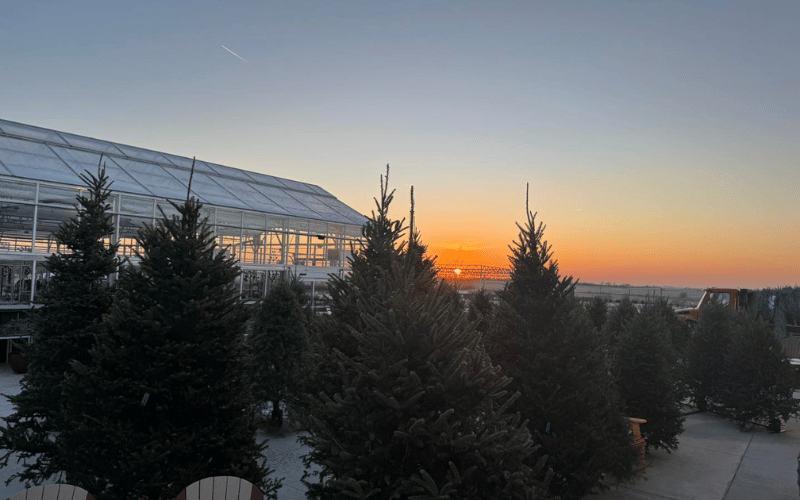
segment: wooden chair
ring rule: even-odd
[[[95,500],[92,495],[82,488],[66,484],[48,484],[29,488],[20,492],[15,495],[8,498],[8,500]]]
[[[263,500],[264,494],[254,485],[248,481],[237,477],[229,476],[217,476],[203,479],[190,485],[179,493],[175,500]]]

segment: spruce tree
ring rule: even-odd
[[[623,402],[623,408],[627,416],[646,419],[647,423],[641,426],[641,431],[649,447],[660,448],[670,451],[677,450],[679,434],[683,431],[684,418],[680,406],[683,399],[680,372],[675,362],[676,356],[672,347],[668,318],[663,317],[666,310],[657,302],[647,304],[631,321],[627,322],[618,346],[615,372],[618,377],[617,385]]]
[[[632,321],[636,316],[638,311],[627,295],[610,311],[606,322],[603,328],[603,333],[604,341],[612,354],[618,347],[619,341],[625,330],[628,322]]]
[[[731,341],[734,323],[732,315],[726,306],[712,302],[706,305],[689,342],[687,351],[686,384],[691,398],[697,408],[703,411],[713,408],[719,404],[719,393],[725,356]]]
[[[110,181],[102,167],[95,176],[88,172],[80,176],[87,188],[87,194],[77,196],[77,215],[61,225],[54,235],[57,242],[67,250],[48,257],[46,267],[53,275],[39,295],[44,307],[31,315],[35,333],[26,354],[29,359],[28,372],[22,380],[20,394],[8,397],[15,409],[0,429],[0,449],[4,450],[0,465],[6,466],[11,453],[16,452],[23,462],[22,472],[9,476],[7,483],[14,479],[39,484],[71,466],[67,458],[61,455],[56,442],[57,433],[64,429],[62,410],[67,401],[62,391],[65,377],[72,373],[73,362],[87,363],[94,340],[93,328],[110,306],[112,299],[112,289],[107,278],[117,270],[120,263],[116,255],[117,245],[110,243],[114,230],[109,199]]]
[[[565,499],[577,499],[588,493],[604,473],[612,473],[622,480],[632,473],[634,455],[630,446],[629,423],[622,413],[601,341],[573,295],[574,285],[572,278],[560,276],[549,245],[544,239],[544,225],[536,223],[534,214],[529,213],[527,224],[520,227],[520,236],[511,249],[511,281],[500,295],[501,303],[489,343],[494,360],[500,364],[512,381],[508,388],[521,393],[519,408],[534,434],[534,440],[548,457],[548,463],[558,476],[553,482],[554,492]]]
[[[792,368],[783,354],[782,347],[767,324],[751,315],[741,314],[735,318],[735,324],[730,345],[725,355],[718,386],[718,390],[720,402],[726,413],[739,423],[743,428],[752,422],[766,422],[779,428],[780,420],[786,421],[792,416],[797,414],[799,409],[798,400],[794,399],[793,374]]]
[[[494,306],[491,300],[491,294],[483,288],[474,294],[468,309],[468,319],[474,323],[476,331],[482,335],[486,335],[489,331],[494,311]]]
[[[587,308],[587,313],[593,325],[598,332],[601,332],[608,319],[608,305],[607,300],[600,296],[594,296]]]
[[[255,393],[258,401],[266,407],[266,403],[271,404],[270,426],[281,427],[283,422],[281,403],[293,403],[298,395],[295,382],[302,372],[304,356],[308,345],[308,340],[306,330],[309,318],[291,282],[281,280],[256,306],[252,328],[247,344],[251,359]]]
[[[522,462],[534,452],[528,431],[518,417],[506,413],[513,399],[504,395],[507,382],[480,346],[463,310],[455,312],[451,290],[438,282],[433,266],[427,262],[416,235],[408,246],[399,242],[403,234],[402,222],[390,220],[388,210],[393,197],[382,178],[380,200],[376,200],[377,210],[364,227],[365,246],[351,258],[351,274],[331,280],[332,313],[328,321],[320,326],[336,333],[316,336],[323,346],[318,352],[331,354],[314,365],[327,372],[321,379],[327,381],[318,397],[308,426],[310,434],[304,441],[312,450],[305,458],[306,465],[316,464],[320,469],[317,482],[305,477],[309,498],[413,498],[417,499],[478,498],[537,498],[546,494],[546,485],[536,479],[544,475],[541,457],[528,467]],[[325,344],[325,339],[337,339],[338,344]]]
[[[255,402],[245,364],[242,317],[237,311],[238,295],[233,285],[240,269],[224,251],[217,251],[214,236],[200,214],[201,204],[193,199],[175,207],[179,214],[142,228],[137,237],[141,249],[138,265],[122,269],[113,305],[105,317],[88,363],[73,362],[73,373],[64,384],[65,423],[58,440],[58,451],[68,465],[65,481],[91,491],[98,500],[173,498],[185,486],[208,476],[233,475],[248,479],[274,499],[277,482],[267,479],[268,471],[261,457],[263,446],[256,442]]]

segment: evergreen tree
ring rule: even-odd
[[[87,186],[87,194],[77,196],[78,214],[60,226],[54,237],[66,250],[47,258],[47,268],[52,274],[49,284],[39,294],[43,307],[31,316],[35,333],[26,354],[29,359],[28,372],[22,380],[20,394],[8,397],[15,409],[0,429],[0,449],[5,450],[0,462],[5,467],[11,453],[16,451],[23,462],[22,472],[9,476],[8,483],[15,478],[38,485],[72,465],[59,453],[55,435],[64,428],[62,413],[66,400],[62,392],[65,377],[72,372],[72,362],[88,362],[90,350],[94,342],[94,327],[111,304],[112,290],[107,278],[117,270],[120,263],[116,255],[117,245],[108,243],[114,233],[109,199],[110,182],[103,169],[99,169],[96,176],[87,172],[80,177]]]
[[[664,308],[657,302],[645,304],[642,311],[626,324],[618,349],[616,372],[618,376],[617,384],[624,404],[623,408],[627,416],[646,419],[647,423],[641,426],[641,432],[649,447],[662,448],[668,451],[677,450],[678,444],[678,436],[683,430],[684,419],[680,406],[684,396],[681,387],[680,373],[675,363],[675,354],[672,348],[668,319],[664,317]]]
[[[295,382],[302,372],[304,356],[308,343],[307,333],[308,315],[302,305],[293,285],[288,281],[281,281],[271,289],[264,299],[256,307],[252,330],[248,339],[248,350],[251,356],[253,377],[256,396],[259,402],[271,404],[270,426],[281,427],[283,422],[281,403],[293,402],[297,395]]]
[[[608,307],[607,300],[600,296],[594,296],[587,309],[587,313],[596,331],[601,332],[608,319]]]
[[[749,315],[738,315],[735,319],[735,324],[730,345],[725,356],[718,387],[720,401],[726,412],[744,428],[750,422],[764,421],[774,425],[775,420],[779,429],[779,419],[786,421],[792,416],[797,414],[800,407],[797,400],[793,398],[793,371],[783,354],[782,347],[773,334],[770,327],[761,320]]]
[[[707,304],[696,326],[695,331],[688,345],[686,373],[686,384],[691,398],[695,405],[702,411],[712,408],[719,403],[719,386],[722,376],[725,355],[730,344],[734,324],[732,315],[726,306],[712,302]]]
[[[310,434],[304,441],[312,450],[305,458],[306,465],[317,464],[320,478],[316,483],[305,478],[310,498],[535,498],[546,494],[546,486],[534,478],[543,475],[541,458],[531,468],[522,462],[534,452],[529,434],[519,417],[505,414],[513,400],[503,396],[507,381],[490,362],[462,311],[455,312],[451,291],[438,282],[432,265],[428,265],[417,240],[407,247],[400,243],[403,223],[389,219],[388,212],[392,196],[382,178],[380,201],[376,200],[377,210],[364,226],[365,246],[351,258],[352,273],[331,281],[332,315],[321,327],[337,333],[317,336],[323,347],[318,352],[329,352],[327,359],[314,364],[321,370],[329,370],[321,379],[326,381],[308,425]],[[326,339],[344,339],[340,344],[325,344]]]
[[[279,484],[266,478],[269,471],[260,458],[263,446],[256,442],[255,402],[245,364],[242,317],[237,311],[238,295],[233,285],[240,269],[224,252],[217,252],[214,236],[200,214],[201,204],[193,199],[175,207],[180,214],[143,227],[136,236],[142,249],[138,265],[122,269],[113,305],[105,317],[89,363],[72,363],[74,372],[64,384],[65,423],[58,440],[59,453],[70,466],[66,471],[66,482],[88,489],[100,500],[173,498],[183,487],[207,476],[232,475],[248,479],[273,498]]]
[[[669,360],[678,367],[685,365],[685,358],[691,333],[689,325],[684,321],[678,318],[673,307],[666,298],[660,298],[649,301],[646,307],[653,314],[664,322],[668,333],[668,339],[674,354],[674,359]]]
[[[468,318],[475,326],[476,331],[482,335],[486,335],[489,331],[494,311],[494,306],[491,300],[491,294],[482,288],[474,294],[472,300],[469,305],[468,312]]]
[[[493,359],[501,365],[512,380],[509,389],[520,392],[519,408],[534,434],[534,441],[541,445],[550,465],[558,476],[553,482],[554,492],[565,499],[577,499],[586,494],[598,481],[603,473],[611,473],[622,479],[631,476],[634,457],[630,444],[629,423],[622,413],[601,341],[574,298],[572,277],[559,277],[557,262],[553,260],[550,246],[543,238],[544,226],[540,223],[537,227],[534,214],[529,214],[527,224],[520,228],[520,237],[511,250],[511,279],[505,291],[500,294],[501,302],[490,343]]]
[[[626,328],[626,324],[634,319],[637,315],[638,311],[627,295],[621,299],[617,306],[610,311],[606,323],[603,328],[603,336],[609,352],[614,353],[618,346],[620,337],[622,336]]]

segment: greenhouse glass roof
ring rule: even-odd
[[[79,176],[85,171],[95,171],[102,155],[108,176],[113,181],[112,191],[175,200],[185,199],[193,159],[18,123],[0,119],[0,175],[79,186],[84,185]],[[319,186],[196,160],[191,193],[205,204],[341,223],[363,225],[365,218]]]

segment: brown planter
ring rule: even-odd
[[[8,363],[14,373],[19,374],[26,374],[29,362],[27,357],[23,353],[17,352],[13,352],[8,355]]]

